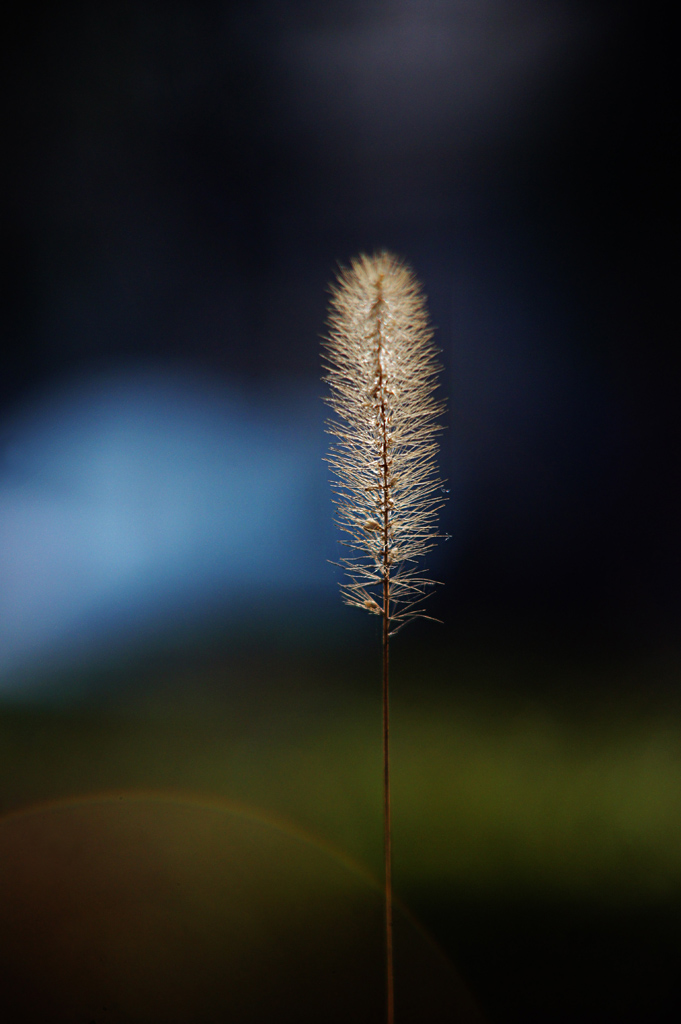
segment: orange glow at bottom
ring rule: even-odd
[[[231,805],[168,796],[126,793],[44,806],[0,819],[0,904],[4,910],[0,945],[0,1019],[16,1022],[117,1022],[270,1021],[376,1022],[383,1019],[382,909],[380,888],[347,860],[301,834]],[[476,1021],[479,1017],[454,969],[406,913],[399,911],[396,920],[396,1005],[401,1021]]]

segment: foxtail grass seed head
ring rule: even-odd
[[[412,617],[423,616],[422,603],[434,584],[424,574],[420,562],[439,537],[436,515],[443,504],[444,489],[436,466],[438,419],[445,406],[435,396],[439,366],[421,287],[409,268],[392,254],[384,252],[370,257],[361,255],[340,271],[331,289],[328,336],[324,343],[325,367],[330,393],[326,400],[336,416],[326,426],[335,439],[328,459],[333,473],[337,520],[350,554],[340,561],[348,576],[341,586],[345,603],[384,616],[388,594],[388,616],[392,633]]]

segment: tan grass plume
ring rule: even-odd
[[[361,254],[348,269],[341,269],[331,290],[328,337],[325,342],[326,380],[331,391],[327,401],[338,417],[327,425],[335,440],[328,460],[333,471],[338,523],[351,553],[340,561],[348,576],[341,586],[345,602],[383,617],[383,799],[385,887],[386,1004],[388,1024],[394,1023],[391,818],[389,737],[389,637],[407,621],[423,614],[422,605],[433,582],[423,573],[420,562],[439,536],[436,516],[443,503],[443,486],[436,467],[438,420],[444,406],[435,396],[439,367],[422,291],[409,267],[387,251],[370,257]]]
[[[371,257],[359,256],[348,269],[342,269],[332,290],[329,318],[330,333],[325,343],[327,379],[331,393],[327,401],[338,417],[327,426],[336,439],[329,460],[335,479],[337,521],[353,554],[341,560],[349,578],[341,587],[347,603],[387,617],[391,633],[422,611],[422,602],[432,585],[419,564],[439,536],[436,516],[443,503],[443,486],[436,468],[438,420],[444,405],[434,397],[439,366],[421,288],[409,268],[388,252]]]

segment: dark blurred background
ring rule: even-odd
[[[347,721],[347,744],[379,743],[377,624],[340,604],[326,449],[319,348],[330,280],[338,263],[385,246],[409,260],[425,288],[442,358],[448,412],[440,459],[450,492],[442,526],[452,537],[430,559],[432,574],[443,583],[429,609],[445,624],[415,623],[394,643],[396,713],[404,739],[404,851],[410,828],[421,840],[400,863],[400,793],[396,790],[396,870],[404,896],[452,955],[492,1021],[677,1019],[681,870],[681,723],[677,695],[681,599],[677,270],[676,52],[662,4],[528,0],[367,0],[111,3],[12,4],[4,48],[3,357],[0,378],[0,685],[4,808],[114,785],[194,786],[272,806],[380,868],[379,798],[371,753],[365,784],[337,767],[326,730]],[[294,757],[307,744],[329,760],[314,778],[335,777],[334,792],[304,796],[306,774]],[[235,767],[247,734],[251,751],[280,751],[264,775],[259,754]],[[211,735],[216,762],[197,775],[192,766]]]

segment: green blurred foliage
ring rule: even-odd
[[[643,698],[639,689],[584,685],[522,692],[500,687],[492,669],[482,684],[483,669],[450,671],[457,684],[444,688],[442,666],[437,687],[417,659],[398,675],[393,702],[393,783],[396,889],[413,892],[425,886],[456,894],[526,891],[533,895],[635,903],[681,893],[681,708],[667,689]],[[282,656],[159,673],[148,679],[131,678],[121,691],[109,690],[107,696],[59,705],[6,703],[0,712],[0,805],[4,811],[54,799],[121,789],[159,789],[225,797],[278,816],[328,841],[381,874],[380,704],[365,666]]]

